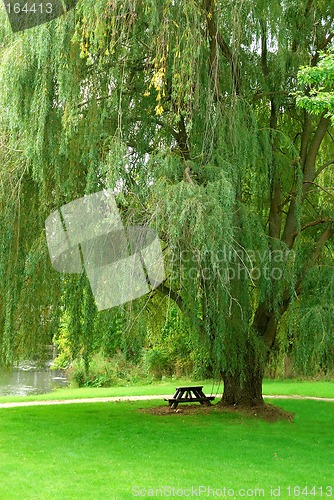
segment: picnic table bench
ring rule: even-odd
[[[172,398],[165,398],[165,401],[168,401],[170,407],[176,409],[179,403],[185,403],[200,402],[201,404],[210,405],[212,400],[216,398],[213,396],[206,396],[203,391],[203,386],[188,386],[186,387],[180,387],[176,388],[176,392]]]

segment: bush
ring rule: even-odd
[[[168,353],[156,347],[153,348],[145,351],[143,358],[144,364],[149,372],[153,374],[154,377],[160,379],[164,376],[171,376],[174,372],[174,361],[168,355]]]
[[[85,384],[86,378],[84,363],[83,359],[81,358],[76,360],[75,360],[66,371],[67,377],[70,383],[76,386],[81,387]]]
[[[124,353],[119,351],[111,358],[106,358],[100,353],[94,354],[90,362],[88,374],[85,370],[83,359],[75,360],[72,364],[67,373],[70,383],[80,387],[84,386],[89,387],[108,387],[118,385],[124,385],[124,383],[134,383],[141,380],[149,382],[147,370],[140,364],[135,365],[128,361]]]

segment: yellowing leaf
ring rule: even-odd
[[[160,115],[162,114],[164,110],[160,103],[155,107],[156,115]]]

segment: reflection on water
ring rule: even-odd
[[[67,385],[67,380],[64,372],[52,370],[42,370],[18,368],[13,368],[12,372],[6,373],[0,372],[0,396],[13,395],[17,395],[22,396],[27,395],[40,394],[50,392],[59,387]]]

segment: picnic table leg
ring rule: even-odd
[[[177,398],[179,391],[178,389],[177,389],[173,396],[173,399]],[[173,401],[169,401],[168,403],[170,407],[173,407]]]
[[[204,400],[207,396],[204,393],[202,389],[196,389],[193,391],[196,396],[196,397],[200,398],[204,398]],[[211,405],[211,401],[207,399],[208,400],[202,401],[199,402],[207,406]]]
[[[178,389],[175,394],[174,397],[175,399],[179,400],[181,399],[184,392],[183,390]],[[171,405],[171,408],[176,409],[178,405],[178,401],[173,401]]]
[[[201,398],[206,396],[202,393],[204,392],[198,389],[194,389],[193,392],[196,398]]]

